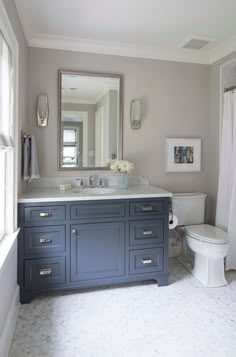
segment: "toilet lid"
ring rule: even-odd
[[[199,225],[185,226],[185,230],[187,234],[194,238],[210,243],[227,243],[228,241],[228,236],[226,232],[225,233],[222,229],[206,224],[203,224]]]

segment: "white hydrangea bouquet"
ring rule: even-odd
[[[133,172],[134,170],[134,164],[129,161],[123,160],[116,160],[110,164],[110,169],[115,172],[118,173],[124,174],[128,173],[128,174]]]
[[[119,187],[122,188],[127,188],[128,186],[128,181],[127,174],[129,174],[133,172],[135,168],[133,163],[129,161],[125,160],[110,160],[108,163],[108,165],[112,171],[120,174],[119,179]]]

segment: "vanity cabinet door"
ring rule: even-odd
[[[73,225],[71,227],[71,281],[87,280],[112,277],[116,277],[124,275],[125,261],[125,226],[124,222],[114,222],[110,223],[97,223]]]

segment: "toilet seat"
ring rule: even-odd
[[[213,244],[224,244],[228,243],[228,236],[226,232],[225,233],[222,229],[206,224],[201,224],[199,225],[195,225],[185,226],[185,230],[187,234],[191,237],[201,241]]]

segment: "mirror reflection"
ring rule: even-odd
[[[60,106],[59,141],[59,169],[66,170],[74,169],[99,168],[106,168],[106,162],[110,159],[121,159],[121,117],[120,108],[121,86],[121,80],[120,76],[115,76],[98,75],[79,73],[60,71],[59,76]]]

